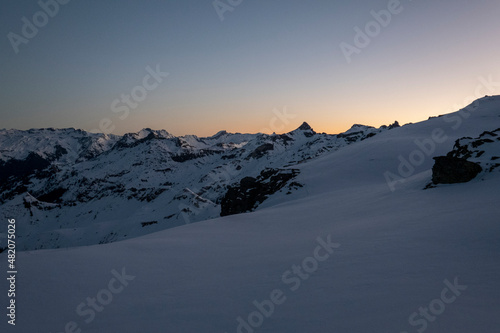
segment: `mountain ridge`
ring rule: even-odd
[[[387,125],[380,128],[360,126],[353,132],[335,135],[316,132],[305,122],[295,130],[282,134],[244,134],[221,131],[210,137],[198,137],[194,135],[174,136],[165,130],[143,129],[135,133],[127,133],[122,136],[91,133],[72,128],[60,129],[0,130],[0,174],[7,175],[0,187],[0,201],[7,211],[17,211],[29,224],[19,227],[19,236],[23,241],[20,250],[26,250],[106,243],[220,216],[222,211],[241,212],[239,208],[220,207],[232,204],[230,200],[223,200],[227,192],[244,178],[256,178],[267,168],[273,169],[276,178],[282,169],[289,168],[345,146],[368,138],[388,130]],[[282,191],[281,195],[292,195],[301,188],[297,185],[287,186],[291,179],[285,176],[286,182],[274,187],[255,204],[240,206],[253,210],[276,191]]]
[[[402,156],[400,133],[416,133],[412,140],[428,140],[429,135],[415,130],[432,126],[449,129],[447,134],[450,147],[440,144],[431,156],[446,155],[452,148],[452,142],[461,138],[460,132],[472,137],[479,135],[473,127],[464,127],[466,114],[491,108],[500,103],[500,96],[479,99],[466,108],[442,117],[432,117],[428,120],[400,127],[398,123],[378,128],[356,124],[347,131],[336,135],[317,133],[305,122],[295,130],[284,134],[245,134],[220,131],[213,136],[200,138],[193,135],[176,137],[164,130],[145,129],[121,136],[89,133],[76,129],[4,130],[0,130],[0,175],[5,175],[0,186],[0,201],[4,218],[14,212],[26,223],[19,225],[20,250],[28,250],[108,243],[218,217],[222,215],[246,212],[310,195],[307,184],[314,182],[308,173],[303,174],[303,165],[315,165],[334,153],[337,174],[344,169],[345,176],[334,176],[337,189],[359,186],[349,174],[360,172],[367,165],[386,165],[390,160],[393,167],[378,175],[382,178],[389,172],[393,177],[388,187],[393,191],[405,186],[408,180],[432,169],[433,159],[424,157],[423,162],[412,167],[411,174],[401,174],[401,161],[412,157]],[[366,159],[362,165],[351,164],[350,157],[344,160],[342,156],[350,150],[379,144],[388,140],[398,143],[380,156],[373,155],[376,150],[370,149],[359,153]],[[356,181],[374,181],[375,175],[366,178],[361,172]],[[413,155],[420,147],[412,141],[407,142],[414,147]],[[288,173],[291,169],[297,169],[291,178]],[[234,201],[228,193],[241,198]],[[431,182],[429,176],[422,188]],[[460,131],[453,129],[461,124]],[[481,132],[495,129],[483,128]]]

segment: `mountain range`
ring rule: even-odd
[[[229,190],[244,179],[248,180],[260,176],[263,171],[270,170],[269,177],[289,172],[285,170],[327,153],[399,126],[398,122],[378,128],[355,124],[347,132],[336,135],[317,133],[305,122],[296,130],[283,134],[244,134],[221,131],[210,137],[199,137],[192,135],[176,137],[163,130],[146,129],[121,136],[91,133],[74,129],[62,129],[0,130],[0,201],[5,215],[14,212],[28,223],[19,226],[18,233],[22,250],[42,249],[107,243],[224,215],[254,210],[270,195],[280,191],[290,195],[301,186],[287,177],[250,202],[242,205],[229,198],[224,199]]]

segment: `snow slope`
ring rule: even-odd
[[[486,170],[469,183],[436,186],[423,190],[431,179],[432,157],[448,154],[457,139],[468,136],[473,137],[500,127],[500,97],[486,97],[460,112],[391,130],[300,165],[301,173],[296,179],[305,185],[293,201],[279,195],[273,197],[257,211],[187,225],[116,243],[68,249],[29,251],[18,254],[18,315],[15,329],[1,322],[2,332],[65,332],[118,332],[440,332],[499,332],[500,223],[500,172]],[[115,275],[129,276],[120,284]],[[92,298],[98,298],[93,311],[91,306]],[[3,252],[0,261],[7,262]],[[7,289],[5,280],[0,288]]]

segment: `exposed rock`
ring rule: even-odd
[[[149,222],[141,222],[141,226],[144,227],[156,224],[158,224],[158,221],[151,221]]]
[[[249,177],[243,178],[237,186],[229,186],[227,192],[221,202],[221,216],[232,215],[252,211],[270,195],[274,194],[285,186],[289,180],[295,178],[299,171],[296,169],[264,169],[257,178]]]
[[[313,130],[307,122],[303,122],[301,126],[297,129],[305,131],[310,130],[312,131]]]
[[[282,134],[241,134],[222,131],[211,137],[199,138],[193,135],[176,137],[163,130],[144,129],[136,133],[128,133],[122,136],[89,133],[73,129],[37,129],[26,131],[0,129],[0,181],[0,214],[15,216],[39,227],[36,232],[26,229],[18,229],[19,236],[24,238],[22,249],[27,250],[75,245],[86,245],[125,239],[159,229],[164,229],[217,217],[221,212],[221,203],[231,184],[239,184],[243,178],[243,185],[254,191],[245,206],[229,211],[234,212],[252,210],[277,189],[280,196],[293,192],[301,186],[286,179],[291,176],[280,173],[256,176],[263,167],[278,169],[292,167],[330,151],[335,151],[351,143],[387,130],[358,125],[347,136],[315,133],[306,122],[294,131]],[[123,221],[117,234],[109,234],[109,230],[100,228],[99,223],[108,221],[111,213]],[[139,221],[160,221],[166,215],[169,223],[160,223],[156,226],[138,227]],[[22,199],[28,192],[34,197],[27,201]],[[147,204],[151,209],[143,212],[141,207]],[[61,235],[60,229],[69,230]]]
[[[398,121],[395,121],[394,123],[388,126],[389,131],[391,129],[392,129],[400,127],[400,125]]]
[[[434,157],[435,162],[433,169],[433,175],[432,180],[434,184],[445,184],[462,183],[467,182],[475,178],[482,170],[481,166],[476,163],[465,160],[467,159],[447,156]]]
[[[297,129],[286,134],[293,135],[299,134],[303,135],[308,138],[312,137],[317,134],[307,122],[303,122]]]
[[[445,184],[467,182],[471,180],[484,170],[487,173],[492,172],[499,167],[499,163],[493,163],[497,158],[496,154],[499,150],[500,146],[494,139],[500,136],[500,128],[493,131],[485,131],[476,138],[466,137],[456,140],[452,151],[448,152],[446,156],[435,157],[436,162],[433,168],[433,184]]]
[[[68,189],[61,188],[59,187],[47,193],[38,196],[38,200],[49,203],[61,203],[61,199],[64,194],[67,190]]]
[[[207,156],[224,153],[224,151],[212,150],[201,150],[198,152],[193,152],[189,151],[176,155],[171,155],[171,159],[176,162],[182,163],[188,161],[200,158]]]
[[[289,142],[293,142],[294,140],[293,138],[286,134],[281,134],[283,135],[275,135],[271,137],[271,140],[274,142],[281,142],[285,145],[288,145]]]
[[[0,161],[0,182],[3,182],[10,177],[17,177],[21,178],[30,175],[34,173],[38,170],[42,170],[49,166],[50,162],[43,158],[39,155],[35,153],[31,152],[24,160],[20,160],[12,159],[4,163]]]
[[[370,133],[363,138],[360,140],[362,141],[366,139],[370,138],[376,135],[376,133]]]
[[[228,134],[228,132],[224,130],[222,130],[220,131],[211,137],[211,139],[218,139],[223,136]]]
[[[258,147],[251,153],[250,153],[246,159],[254,158],[257,159],[263,157],[267,151],[274,150],[274,145],[271,143],[267,143]]]

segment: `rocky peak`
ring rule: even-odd
[[[316,134],[316,133],[310,126],[307,122],[303,122],[302,125],[295,130],[291,132],[290,132],[286,134],[291,134],[300,133],[309,138],[310,137]]]
[[[388,129],[392,129],[400,127],[400,125],[398,121],[395,121],[394,123],[388,126]]]
[[[313,130],[307,122],[303,122],[301,126],[297,129],[299,130],[306,131],[313,131]]]

